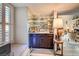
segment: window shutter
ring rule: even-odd
[[[5,7],[5,19],[6,23],[10,23],[10,7],[6,6]]]
[[[10,36],[9,38],[10,33],[9,35],[10,29],[10,7],[9,6],[5,6],[5,24],[6,22],[5,27],[5,40],[8,41],[9,41],[9,40]]]
[[[0,45],[2,41],[2,4],[0,2]]]

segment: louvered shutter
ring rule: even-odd
[[[2,41],[2,4],[0,2],[0,45]]]
[[[9,35],[10,31],[10,7],[6,6],[5,7],[5,40],[8,41],[9,41],[9,39],[10,33]]]

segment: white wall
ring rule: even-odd
[[[15,23],[16,21],[15,26],[16,26],[15,29],[15,37],[16,35],[15,39],[15,43],[26,44],[28,44],[28,21],[26,20],[28,20],[27,16],[28,18],[27,13],[27,8],[25,7],[18,7],[16,8],[15,9]]]

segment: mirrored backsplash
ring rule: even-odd
[[[29,22],[29,32],[50,32],[48,33],[53,32],[53,26],[52,28],[53,24],[53,19],[50,17],[40,17],[35,20],[33,18],[31,19],[30,17]]]

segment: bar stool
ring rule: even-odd
[[[64,56],[63,55],[63,41],[61,40],[54,40],[54,55]]]

